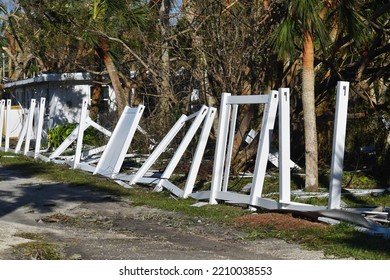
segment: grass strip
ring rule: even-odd
[[[147,188],[140,188],[127,189],[118,185],[111,180],[81,171],[71,169],[67,166],[37,161],[27,157],[0,152],[0,165],[10,169],[23,170],[23,175],[59,182],[64,182],[76,186],[85,186],[131,200],[133,205],[143,205],[164,210],[176,212],[187,217],[198,217],[209,221],[216,226],[221,225],[230,226],[245,232],[247,239],[278,238],[297,243],[309,249],[324,251],[325,255],[338,257],[370,260],[385,259],[390,259],[390,240],[386,240],[382,237],[370,236],[357,232],[353,225],[342,223],[335,226],[291,228],[279,229],[273,224],[277,221],[252,225],[236,223],[238,218],[252,215],[248,210],[235,206],[221,204],[215,205],[208,205],[201,207],[189,207],[197,201],[190,199],[177,199],[167,192],[156,193]],[[362,201],[374,204],[385,204],[390,202],[388,194],[378,197],[371,197]],[[262,215],[262,212],[255,215]]]

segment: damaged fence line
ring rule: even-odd
[[[262,208],[270,210],[297,211],[330,221],[332,219],[348,221],[366,229],[372,233],[380,233],[387,238],[390,234],[378,224],[366,219],[363,215],[376,216],[377,221],[386,220],[386,215],[377,213],[359,213],[341,210],[342,181],[349,89],[349,82],[338,82],[336,90],[336,112],[335,116],[329,193],[306,194],[291,190],[291,169],[300,169],[290,158],[290,93],[288,88],[281,88],[264,95],[235,96],[223,92],[219,112],[219,119],[210,189],[196,192],[194,188],[210,134],[217,109],[203,105],[199,111],[189,116],[182,115],[159,143],[153,141],[154,149],[139,168],[132,174],[121,173],[122,166],[135,134],[137,130],[145,135],[149,134],[139,126],[145,107],[141,104],[136,108],[126,107],[112,133],[89,118],[88,109],[88,99],[83,99],[79,124],[55,151],[48,156],[44,156],[40,150],[45,104],[45,98],[40,99],[37,128],[33,129],[36,101],[32,98],[15,150],[9,149],[9,119],[11,107],[11,100],[0,100],[0,129],[5,123],[5,148],[2,147],[3,133],[1,133],[0,150],[20,153],[24,141],[24,154],[47,161],[64,164],[112,179],[123,187],[130,187],[138,183],[154,184],[154,191],[166,189],[178,197],[185,198],[190,197],[213,204],[221,202],[243,204],[249,207]],[[264,105],[261,129],[258,134],[259,139],[252,181],[246,187],[249,194],[240,193],[229,190],[229,183],[234,137],[240,105]],[[189,145],[196,138],[198,139],[185,185],[181,188],[172,183],[170,179]],[[277,201],[262,194],[268,160],[279,168],[279,189]],[[157,174],[150,169],[165,151],[187,123],[191,123],[172,157],[166,164],[164,172]],[[109,137],[107,145],[83,152],[83,143],[84,131],[91,126]],[[293,195],[301,197],[310,195],[328,197],[328,206],[319,206],[295,202],[291,199]],[[278,151],[271,152],[271,141],[276,119],[279,120]],[[59,159],[63,152],[74,142],[76,147],[74,155]],[[31,137],[35,137],[36,143],[34,152],[30,152]],[[358,194],[348,188],[347,192]],[[256,132],[253,132],[251,137],[255,137]],[[252,140],[247,144],[254,145]],[[198,132],[199,137],[195,137]]]

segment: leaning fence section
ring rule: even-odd
[[[354,220],[373,231],[385,231],[380,227],[371,223],[362,223],[361,215],[349,211],[341,211],[341,183],[343,172],[343,165],[349,90],[349,83],[341,81],[337,83],[336,96],[336,108],[330,181],[327,207],[294,202],[291,198],[291,169],[297,166],[290,159],[290,92],[288,88],[281,88],[264,95],[234,96],[229,93],[223,93],[219,109],[218,128],[216,135],[210,188],[206,190],[196,191],[195,186],[200,167],[204,157],[214,120],[217,114],[217,109],[203,105],[200,110],[188,116],[181,116],[158,144],[153,138],[154,148],[141,165],[129,173],[123,171],[123,162],[132,155],[128,153],[134,136],[138,131],[147,136],[149,133],[139,126],[145,108],[142,104],[135,108],[126,107],[112,133],[89,118],[87,98],[83,100],[78,124],[64,141],[52,153],[41,149],[45,107],[45,99],[41,98],[38,103],[35,99],[31,99],[30,108],[24,113],[22,125],[15,148],[10,149],[11,119],[11,100],[0,100],[0,151],[19,153],[46,161],[69,165],[75,169],[81,169],[96,175],[108,177],[124,187],[130,188],[137,184],[153,185],[155,191],[167,190],[179,198],[192,198],[213,204],[222,203],[243,204],[252,209],[260,208],[274,210],[305,211],[326,219]],[[244,194],[229,189],[230,171],[239,106],[252,104],[264,106],[260,130],[252,180],[249,184],[249,193]],[[279,191],[277,200],[262,196],[268,160],[279,168]],[[185,179],[185,183],[180,186],[176,185],[172,179],[176,168],[191,143],[195,143],[196,148],[190,161],[190,167]],[[84,132],[90,127],[99,131],[109,140],[106,145],[85,149],[83,144]],[[162,173],[151,169],[162,154],[169,150],[172,158],[164,162],[164,167]],[[276,120],[278,120],[278,151],[271,153],[272,137]],[[180,142],[177,147],[171,148],[173,140]],[[33,139],[36,146],[31,150],[30,145]],[[70,154],[68,149],[72,144],[74,148]],[[186,131],[180,134],[184,127],[188,127]],[[247,136],[256,137],[255,132]]]

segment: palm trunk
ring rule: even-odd
[[[313,38],[311,32],[306,31],[304,35],[303,61],[302,86],[303,92],[302,97],[304,120],[305,146],[305,158],[306,172],[305,189],[309,191],[318,191],[318,150],[316,126],[315,102],[314,83],[315,74],[314,73],[314,51]]]
[[[117,110],[117,114],[118,118],[122,113],[126,105],[125,91],[120,80],[116,67],[109,53],[109,48],[107,40],[101,37],[100,41],[100,45],[97,49],[97,53],[104,63],[107,71],[109,75],[115,94]]]

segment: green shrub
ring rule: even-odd
[[[49,146],[54,148],[54,149],[58,148],[63,141],[70,135],[72,131],[76,128],[77,124],[76,124],[64,123],[66,124],[59,125],[48,131],[48,142]]]
[[[64,140],[68,137],[77,126],[77,124],[64,123],[66,124],[59,125],[48,131],[48,142],[49,146],[55,149],[59,147]],[[95,146],[101,146],[104,141],[104,136],[99,132],[95,129],[89,126],[84,132],[83,143],[88,145]]]

